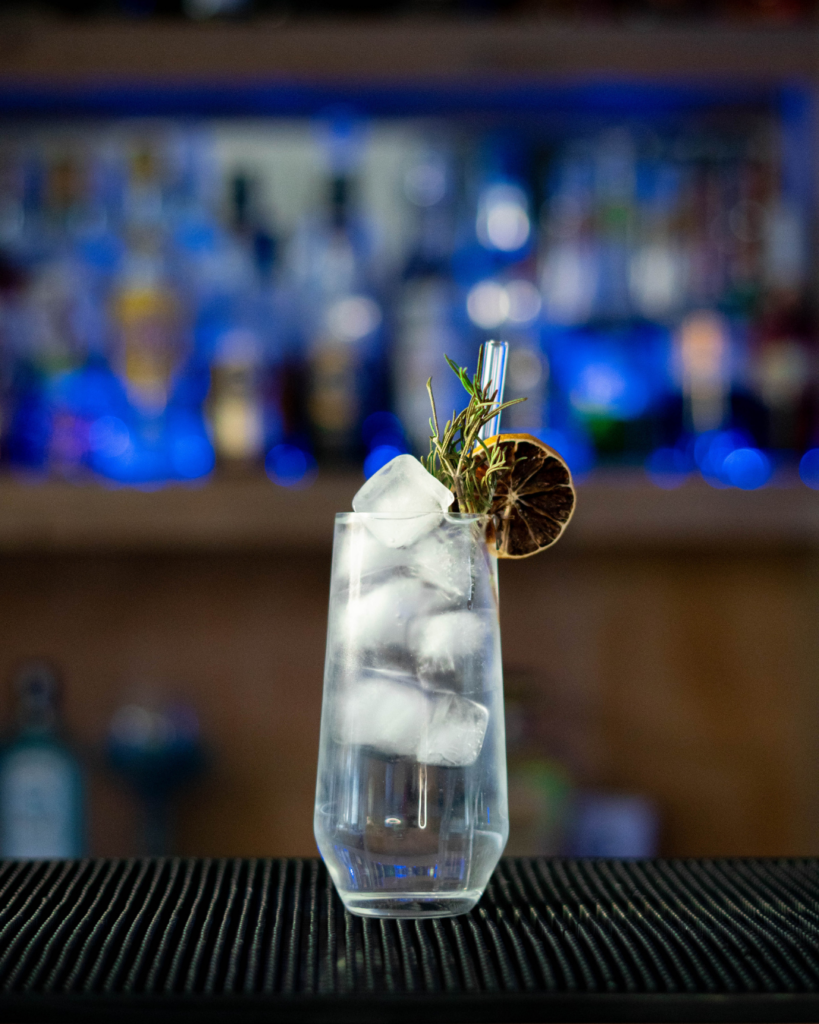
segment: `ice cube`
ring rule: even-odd
[[[419,538],[409,547],[397,548],[389,547],[377,540],[366,526],[364,520],[349,522],[338,537],[334,552],[333,585],[339,589],[349,586],[353,580],[365,580],[392,570],[403,571],[405,575],[415,575],[444,592],[450,604],[456,602],[465,605],[472,593],[473,563],[480,557],[483,544],[481,527],[477,522],[466,528],[462,523],[451,525],[445,515],[443,523]]]
[[[455,670],[459,661],[484,649],[492,636],[493,624],[491,613],[465,610],[461,610],[417,617],[412,623],[408,631],[408,640],[417,658],[421,674],[425,675]]]
[[[422,689],[415,679],[397,672],[373,670],[366,673],[349,686],[343,694],[335,729],[336,739],[342,743],[370,747],[384,755],[413,757],[422,763],[448,767],[465,767],[475,762],[482,748],[489,718],[488,710],[477,702],[448,691]]]
[[[413,679],[394,673],[382,671],[372,673],[353,683],[342,697],[340,714],[337,725],[337,737],[341,742],[372,747],[386,755],[416,756],[423,731],[430,716],[430,704],[427,696]]]
[[[410,455],[399,455],[371,476],[353,498],[353,507],[356,512],[372,514],[364,520],[366,526],[379,541],[392,549],[412,545],[418,538],[441,521],[441,515],[454,502],[454,495],[422,466],[419,460]]]
[[[358,592],[351,587],[331,626],[334,634],[334,643],[343,647],[353,657],[358,652],[393,646],[406,646],[408,624],[415,618],[429,614],[445,605],[447,598],[434,588],[429,586],[417,575],[395,573],[377,585],[363,588]]]
[[[337,550],[334,550],[333,585],[344,587],[354,581],[402,566],[408,561],[408,549],[397,549],[388,547],[379,541],[366,527],[363,521],[355,521],[347,524],[339,537]]]
[[[449,691],[427,691],[427,719],[421,734],[417,754],[420,763],[450,767],[465,767],[474,763],[480,753],[484,740],[489,718],[488,708],[479,703]]]
[[[443,525],[420,538],[407,552],[413,566],[429,583],[438,587],[447,593],[451,601],[466,604],[471,597],[473,583],[473,564],[480,555],[479,546],[482,542],[482,527],[476,522],[467,528],[461,523],[454,525],[448,523],[446,516]]]

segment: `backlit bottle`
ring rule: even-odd
[[[383,310],[371,281],[371,238],[351,209],[351,178],[337,173],[329,181],[327,210],[319,220],[304,223],[297,232],[290,250],[293,281],[299,296],[299,319],[307,356],[306,407],[312,438],[317,454],[328,462],[352,462],[361,454],[360,428],[364,418],[377,407],[382,341]]]
[[[0,755],[0,851],[5,858],[73,858],[83,855],[85,843],[83,781],[78,760],[59,736],[58,683],[53,672],[46,664],[34,663],[23,667],[15,681],[17,708],[17,734]]]
[[[396,411],[416,451],[425,455],[429,447],[430,404],[425,382],[434,375],[436,392],[441,409],[447,415],[457,402],[459,381],[439,372],[443,353],[460,360],[462,356],[455,309],[459,294],[451,273],[450,258],[453,244],[454,220],[452,169],[443,153],[431,150],[408,169],[404,182],[404,194],[416,213],[415,236],[396,295],[396,329],[392,353],[392,381]]]

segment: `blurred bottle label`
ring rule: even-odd
[[[177,306],[173,295],[159,287],[132,287],[126,285],[115,303],[116,314],[122,330],[122,346],[124,361],[124,375],[129,396],[137,407],[148,413],[159,413],[167,404],[169,384],[176,360],[175,332],[177,315]]]
[[[80,769],[75,757],[58,739],[58,681],[50,666],[34,662],[23,666],[15,681],[17,704],[18,734],[0,757],[0,848],[3,856],[39,858],[77,857],[82,855],[84,830],[83,791]]]
[[[211,372],[210,412],[217,457],[230,464],[253,464],[260,460],[264,452],[264,403],[260,343],[252,332],[237,328],[227,332],[221,339]]]
[[[0,834],[3,856],[15,858],[66,858],[78,856],[79,852],[76,836],[76,824],[73,813],[75,804],[71,769],[63,755],[57,751],[33,748],[17,750],[8,755],[0,781],[0,804],[2,811]]]

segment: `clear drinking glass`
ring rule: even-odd
[[[347,908],[357,914],[380,917],[418,917],[466,913],[479,899],[509,836],[500,639],[495,564],[486,547],[482,517],[469,514],[344,513],[336,515],[314,831],[324,861]]]

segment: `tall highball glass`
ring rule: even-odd
[[[469,514],[430,513],[418,514],[346,513],[336,515],[314,831],[323,858],[346,907],[355,914],[377,917],[420,917],[456,915],[470,910],[480,897],[507,841],[508,821],[500,638],[494,560],[486,548],[483,517]]]

